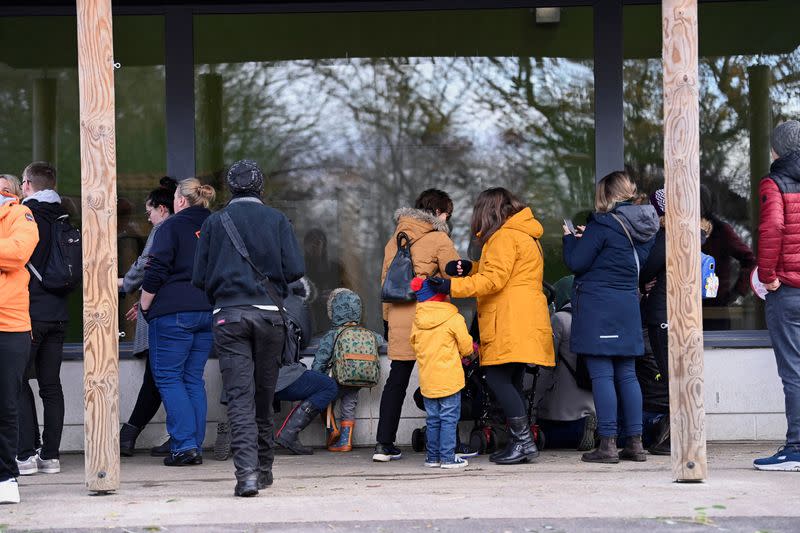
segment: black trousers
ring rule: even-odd
[[[135,405],[127,423],[141,430],[150,422],[157,412],[161,404],[161,397],[155,382],[151,371],[149,354],[145,350],[145,367],[141,385],[139,391]]]
[[[237,479],[241,480],[255,473],[271,471],[274,458],[274,431],[272,405],[284,343],[285,331],[281,317],[278,312],[260,310],[251,306],[224,308],[212,316],[214,344],[218,356],[231,433],[231,446]]]
[[[524,363],[507,363],[483,367],[486,380],[496,399],[502,408],[506,418],[512,418],[526,416],[526,406],[522,395],[524,378],[526,366]]]
[[[30,371],[34,369],[43,405],[43,425],[41,459],[59,459],[59,450],[63,429],[65,409],[63,391],[60,379],[60,371],[62,362],[66,323],[32,321],[32,338],[28,363]],[[19,434],[18,457],[25,460],[36,453],[37,437],[37,420],[35,414],[35,406],[32,402],[34,397],[28,381],[24,380],[19,398]]]
[[[30,332],[0,332],[0,482],[17,477],[19,473],[16,462],[18,439],[18,404],[23,382],[23,378],[30,351],[30,345],[31,341]]]
[[[383,444],[391,444],[395,442],[403,405],[412,372],[415,364],[415,360],[404,361],[398,360],[393,360],[390,365],[390,371],[382,393],[379,414],[376,442]]]
[[[657,325],[648,325],[648,333],[654,357],[660,373],[661,373],[663,382],[668,385],[669,370],[668,353],[668,328]]]

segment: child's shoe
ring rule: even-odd
[[[442,469],[457,469],[464,468],[468,466],[468,461],[456,455],[453,462],[444,463],[440,464]]]
[[[352,434],[355,422],[354,420],[342,420],[341,423],[340,433],[338,441],[332,446],[328,446],[328,450],[332,452],[348,452],[352,450]]]
[[[474,457],[479,455],[478,451],[474,450],[467,444],[458,442],[456,446],[455,455],[463,459]]]
[[[424,466],[430,468],[437,468],[441,467],[441,462],[438,457],[433,457],[427,456],[425,462],[424,461]]]

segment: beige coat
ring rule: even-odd
[[[446,223],[427,212],[410,208],[401,208],[394,214],[397,225],[395,232],[386,244],[381,279],[382,284],[389,266],[397,251],[396,237],[399,232],[405,232],[412,241],[411,252],[415,275],[422,277],[443,276],[446,263],[460,259],[449,236],[449,229]],[[415,360],[415,354],[409,340],[414,319],[416,302],[398,304],[383,304],[383,318],[389,322],[388,354],[391,360]]]

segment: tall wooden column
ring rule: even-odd
[[[700,481],[706,478],[707,470],[703,370],[704,365],[701,295],[700,249],[699,152],[698,34],[697,0],[662,0],[664,111],[664,159],[666,203],[667,266],[669,341],[669,386],[671,422],[672,467],[674,479],[678,481]]]
[[[115,108],[113,42],[111,0],[77,0],[78,71],[79,75],[83,261],[84,333],[85,450],[85,471],[87,488],[95,493],[119,489],[119,384],[117,290],[116,286],[117,258]]]

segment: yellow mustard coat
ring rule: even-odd
[[[547,366],[554,366],[554,353],[552,332],[546,298],[542,290],[543,268],[543,256],[539,245],[534,239],[539,239],[543,233],[543,227],[534,217],[530,209],[526,208],[511,217],[491,236],[483,247],[480,262],[468,277],[451,279],[451,297],[477,297],[477,307],[480,335],[480,361],[483,366],[517,362]]]
[[[427,398],[443,398],[459,392],[465,385],[464,373],[461,362],[461,357],[473,353],[473,340],[469,333],[463,317],[455,306],[448,302],[427,302],[417,303],[415,316],[410,338],[419,366],[419,381],[422,395]]]

